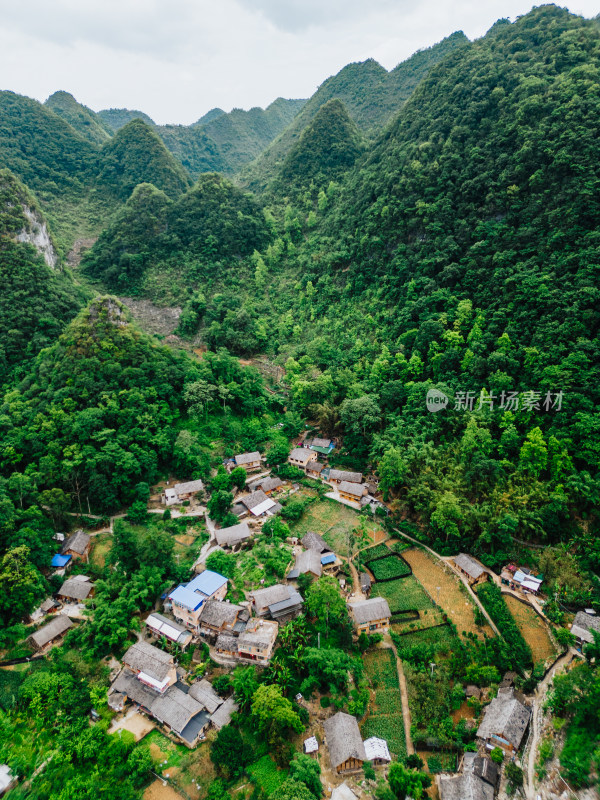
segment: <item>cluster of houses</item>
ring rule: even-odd
[[[210,724],[219,729],[230,722],[232,713],[238,708],[232,698],[225,700],[218,695],[208,681],[202,680],[189,686],[180,679],[185,676],[179,674],[172,655],[144,641],[140,641],[129,647],[122,660],[123,667],[109,688],[108,703],[114,711],[122,711],[127,701],[131,701],[141,710],[156,720],[168,731],[189,747],[194,747],[203,736]]]
[[[94,584],[87,575],[75,575],[64,582],[56,594],[56,599],[49,597],[36,609],[30,615],[30,621],[35,622],[49,615],[54,615],[52,619],[28,637],[28,641],[38,653],[43,653],[59,642],[73,625],[72,619],[82,619],[84,609],[83,602],[94,593]]]
[[[535,576],[529,568],[519,567],[513,564],[509,564],[503,568],[500,575],[502,584],[514,590],[520,591],[525,594],[530,594],[537,595],[544,578],[540,575]]]

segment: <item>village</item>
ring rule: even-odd
[[[368,689],[367,709],[359,716],[337,708],[323,692],[318,698],[296,694],[293,704],[305,712],[306,729],[297,740],[298,750],[319,762],[325,795],[337,800],[371,797],[376,773],[383,776],[396,759],[422,765],[432,775],[427,796],[441,800],[492,800],[506,789],[508,765],[518,765],[528,784],[535,755],[534,726],[539,727],[543,697],[516,672],[509,669],[494,686],[476,678],[463,686],[453,719],[463,725],[468,745],[442,745],[415,725],[414,704],[417,698],[404,672],[414,669],[402,660],[403,649],[427,643],[436,654],[445,652],[454,639],[502,636],[484,603],[481,588],[491,584],[528,616],[529,631],[521,629],[532,646],[535,668],[547,675],[559,663],[566,668],[600,629],[600,620],[591,609],[575,614],[567,647],[544,612],[543,576],[511,562],[497,575],[470,554],[442,558],[405,531],[389,527],[388,510],[374,477],[329,466],[328,457],[337,447],[333,439],[300,437],[281,469],[270,469],[259,451],[242,453],[224,461],[222,474],[243,468],[246,477],[229,510],[238,522],[223,527],[209,518],[204,481],[166,482],[149,499],[147,514],[197,521],[205,530],[188,579],[165,591],[141,621],[140,631],[119,660],[110,658],[110,683],[105,701],[110,714],[109,734],[128,730],[138,741],[158,730],[170,741],[194,751],[237,718],[240,708],[227,677],[239,664],[268,669],[292,623],[307,616],[306,589],[323,578],[335,583],[351,621],[354,646],[361,643]],[[37,658],[46,656],[75,625],[83,624],[94,604],[95,584],[85,567],[94,561],[94,550],[110,530],[56,534],[57,550],[49,565],[62,586],[30,615],[36,629],[26,640]],[[301,495],[329,509],[339,508],[345,522],[317,528],[315,515],[287,524],[285,542],[272,538],[271,547],[281,549],[287,563],[279,580],[244,581],[243,588],[213,567],[222,560],[229,565],[249,555],[273,528],[283,509]],[[166,769],[158,776],[165,786],[183,788]],[[188,781],[184,789],[192,797],[201,784]],[[388,706],[382,708],[382,679]]]

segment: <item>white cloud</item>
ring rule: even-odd
[[[309,97],[321,82],[349,62],[374,57],[389,70],[418,49],[426,47],[461,28],[471,38],[482,35],[500,16],[514,17],[529,10],[532,0],[453,0],[369,0],[235,0],[52,0],[29,0],[26,4],[0,0],[0,72],[3,87],[43,100],[57,88],[69,91],[91,108],[120,107],[140,108],[159,122],[191,123],[213,106],[229,108],[267,105],[278,96]],[[574,0],[570,10],[590,16],[597,14],[597,0]]]

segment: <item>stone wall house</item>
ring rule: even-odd
[[[516,752],[520,746],[530,721],[531,711],[523,696],[513,688],[499,688],[497,695],[486,708],[484,717],[477,731],[477,737],[491,748],[497,746],[510,753]]]
[[[316,461],[318,457],[316,452],[306,448],[299,447],[292,449],[288,457],[288,462],[293,465],[301,469],[305,470],[309,463]]]
[[[337,486],[340,497],[348,501],[356,503],[360,503],[361,499],[367,495],[368,493],[366,485],[347,481],[341,481]]]
[[[581,647],[594,641],[593,631],[600,633],[600,617],[587,613],[584,611],[579,611],[576,615],[571,626],[571,633],[576,637],[577,644]]]
[[[239,635],[238,642],[238,657],[243,660],[249,660],[264,665],[269,663],[278,634],[278,623],[274,621],[270,621],[255,618],[249,621],[244,631]]]
[[[223,548],[229,548],[235,551],[239,550],[242,544],[252,537],[252,532],[246,522],[241,523],[228,527],[220,529],[214,530],[214,538],[219,546]]]

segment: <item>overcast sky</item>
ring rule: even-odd
[[[95,110],[110,107],[125,107],[143,110],[158,122],[191,123],[211,108],[266,106],[278,97],[309,97],[325,79],[348,63],[373,57],[389,69],[415,52],[462,28],[470,39],[481,36],[500,17],[514,18],[532,8],[528,0],[27,0],[0,0],[0,87],[44,100],[50,93],[62,88]],[[600,0],[570,0],[569,10],[590,17],[600,12]]]

